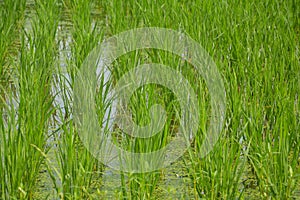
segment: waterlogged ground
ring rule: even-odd
[[[162,171],[161,174],[161,179],[156,189],[155,196],[153,196],[153,199],[165,199],[169,200],[180,199],[195,199],[195,196],[197,196],[197,192],[193,189],[195,183],[188,177],[188,173],[184,170],[185,166],[181,158],[178,161]],[[95,187],[91,189],[95,192],[91,193],[91,197],[96,199],[100,198],[107,199],[120,199],[122,196],[122,191],[121,176],[119,172],[108,168],[106,168],[104,172],[99,171],[97,176],[94,177],[92,185]],[[46,168],[45,168],[40,171],[38,181],[38,187],[34,197],[37,199],[54,199],[58,196],[53,186],[53,184],[49,175]],[[260,197],[258,190],[257,183],[253,173],[249,166],[245,171],[242,180],[240,184],[240,191],[244,190],[244,199],[259,199]],[[55,156],[53,152],[48,154],[49,158],[55,163]],[[126,181],[128,185],[128,177],[125,177]],[[57,184],[60,185],[61,184],[58,180]],[[300,189],[299,192],[300,195]]]
[[[162,199],[192,199],[196,191],[193,191],[193,182],[189,179],[186,171],[184,171],[184,164],[182,160],[180,160],[161,172],[161,179],[156,189],[157,193],[153,198]],[[91,197],[107,199],[109,198],[116,199],[121,198],[122,192],[121,176],[119,172],[106,167],[104,171],[95,172],[93,183],[94,188],[90,188],[95,194],[91,193]],[[63,15],[59,24],[57,32],[57,40],[60,41],[59,48],[60,59],[58,62],[62,70],[66,70],[68,58],[71,54],[71,46],[70,48],[72,25],[73,27],[72,21],[70,18],[70,14],[67,10]],[[38,186],[33,198],[40,199],[55,199],[58,195],[54,188],[52,178],[49,174],[45,165],[42,166],[37,183]],[[25,29],[29,31],[32,29],[31,24],[31,20],[34,15],[34,9],[35,1],[27,1],[26,12],[26,24]],[[53,146],[47,154],[47,158],[51,161],[52,166],[59,170],[55,152],[58,149],[51,138],[49,140],[49,146]],[[93,23],[105,23],[101,14],[101,9],[93,7],[95,8],[91,11]],[[61,97],[58,95],[55,100],[57,104],[63,106]],[[54,177],[58,186],[61,186],[58,175],[54,173]],[[71,79],[66,71],[65,75],[69,81]],[[57,91],[56,87],[53,87],[53,91]],[[128,176],[124,178],[128,183]]]
[[[244,140],[245,136],[240,136],[236,138],[228,141],[237,144],[241,146],[240,150],[236,150],[237,154],[232,156],[228,153],[229,158],[222,154],[218,155],[221,161],[206,159],[197,159],[198,162],[207,162],[207,164],[201,163],[201,167],[195,165],[190,161],[189,152],[186,152],[183,157],[179,159],[167,168],[158,171],[151,174],[140,174],[134,175],[123,174],[104,166],[100,163],[95,163],[92,171],[86,172],[83,165],[73,169],[78,169],[84,171],[78,175],[87,174],[92,174],[89,186],[89,188],[80,187],[80,192],[84,193],[84,198],[89,199],[126,199],[126,194],[129,200],[129,193],[140,192],[140,194],[151,189],[153,182],[148,185],[144,182],[140,185],[139,181],[156,180],[154,191],[151,197],[143,196],[139,196],[140,199],[201,199],[197,197],[200,196],[206,198],[221,197],[226,199],[231,197],[224,197],[220,194],[210,195],[214,190],[222,191],[226,194],[230,194],[230,191],[226,193],[226,186],[230,188],[229,186],[237,182],[237,188],[236,199],[240,197],[246,199],[275,199],[268,195],[273,194],[279,194],[278,188],[273,187],[274,182],[272,177],[267,177],[268,173],[262,165],[281,163],[271,156],[268,157],[274,144],[271,142],[276,140],[272,137],[269,147],[266,145],[268,149],[263,153],[259,151],[265,149],[256,147],[255,140],[260,141],[256,137],[248,143]],[[64,151],[60,149],[60,137],[64,130],[66,132],[70,129],[67,125],[63,131],[61,126],[69,123],[69,121],[65,122],[65,118],[69,117],[72,118],[72,114],[69,114],[70,110],[64,108],[66,101],[71,101],[72,94],[64,95],[60,95],[61,86],[63,83],[67,90],[71,91],[70,84],[65,84],[72,81],[69,69],[73,54],[72,49],[74,33],[74,19],[70,10],[66,9],[64,4],[70,1],[59,1],[60,6],[63,8],[59,20],[57,31],[55,39],[58,43],[59,55],[55,65],[59,66],[61,73],[64,77],[64,83],[60,79],[55,79],[52,90],[54,94],[58,94],[55,98],[55,106],[61,108],[59,114],[55,115],[53,120],[55,123],[50,128],[49,132],[55,132],[47,139],[47,146],[51,148],[46,152],[45,159],[42,164],[37,179],[37,186],[33,194],[32,199],[68,199],[63,192],[61,188],[67,187],[60,181],[63,179],[71,179],[70,174],[65,174],[67,172],[62,172],[61,162],[69,162],[65,165],[71,165],[75,163],[62,158]],[[110,27],[115,26],[121,26],[121,22],[122,18],[116,19],[109,15],[106,15],[102,8],[95,3],[91,8],[91,27],[96,27],[95,31],[105,35],[104,38],[112,35],[117,28],[115,30]],[[256,120],[260,123],[260,119],[256,119],[250,114],[257,113],[247,110],[247,106],[251,106],[250,103],[237,108],[229,108],[234,111],[241,109],[241,115],[235,118],[234,113],[226,123],[226,134],[242,134],[243,131],[247,131],[248,125],[252,123],[252,120]],[[235,72],[232,66],[237,61],[235,57],[238,57],[240,50],[234,50],[231,41],[226,41],[226,39],[231,40],[232,38],[225,38],[223,42],[229,45],[227,52],[235,51],[231,57],[222,55],[221,61],[228,59],[228,70],[233,70],[228,74],[233,74],[237,80],[245,70]],[[36,17],[35,8],[35,1],[28,0],[26,3],[25,16],[25,31],[29,33],[33,31],[33,23],[32,19]],[[239,85],[235,88],[231,89],[239,95],[244,91],[251,90],[252,85],[258,88],[263,88],[266,80],[262,78],[263,81],[257,80],[251,80],[251,84],[244,83]],[[264,124],[262,130],[264,139],[269,137],[265,133],[265,129],[269,128],[269,132],[272,133],[273,129],[287,129],[287,126],[273,128],[268,123],[272,124],[272,119],[265,117],[263,122]],[[259,54],[254,56],[249,53],[246,64],[249,62],[262,54],[268,59],[268,53],[264,53],[269,51],[260,46]],[[123,14],[129,24],[134,23],[138,26],[143,26],[147,18],[144,22],[127,18],[132,17],[128,11]],[[299,176],[299,171],[300,161],[298,155],[298,160],[295,161],[299,167],[294,170],[292,168],[284,169],[285,174],[287,170],[290,176]],[[266,110],[271,113],[276,111],[278,102],[269,101],[264,99],[267,103]],[[214,183],[215,180],[219,180],[231,173],[241,173],[240,180],[235,180],[235,176],[225,179],[229,182],[224,183],[221,181]],[[292,195],[294,199],[300,198],[300,181],[296,182],[287,182],[295,187],[296,192]],[[298,102],[298,93],[291,101],[295,104],[294,113],[297,113],[299,119]],[[222,38],[223,32],[218,35],[214,35],[216,27],[209,32],[210,36],[222,43],[217,38]],[[133,6],[131,5],[124,5],[117,7],[122,4],[116,3],[113,8],[115,12],[123,12],[122,6]],[[246,119],[249,121],[242,127],[235,128],[233,124]],[[248,146],[250,142],[255,147],[251,150],[255,151],[252,156],[248,156]],[[140,4],[137,2],[134,4],[136,9],[140,9],[142,14],[147,11],[142,9]],[[238,28],[243,22],[248,20],[248,18],[242,18],[241,23],[237,23],[232,31]],[[165,3],[160,8],[167,11],[171,10]],[[216,149],[220,151],[228,147],[224,141],[224,145]],[[227,169],[221,172],[225,174],[219,175],[217,170],[223,167]],[[265,66],[261,66],[260,74],[267,73],[264,69]],[[260,165],[260,162],[254,163],[262,157],[264,158],[264,162]],[[78,189],[76,185],[72,184],[70,191]],[[243,41],[248,44],[252,42],[256,44],[254,37],[253,41]],[[249,97],[241,97],[247,103]],[[226,166],[228,160],[234,166]],[[209,167],[213,162],[220,165]],[[218,43],[214,43],[215,49],[219,48]],[[142,185],[149,188],[144,189],[138,187]],[[273,173],[272,176],[279,175],[268,168]],[[273,81],[271,88],[275,87],[276,84]],[[170,28],[174,22],[170,19]],[[105,32],[103,33],[101,27],[105,27]],[[268,28],[276,30],[276,26]],[[200,181],[208,181],[207,185]],[[253,130],[260,127],[252,126]],[[75,151],[74,159],[78,158]],[[297,67],[294,67],[297,77]],[[256,90],[251,93],[251,95],[255,95]],[[80,199],[80,196],[70,198]],[[77,172],[73,172],[73,176],[76,176]],[[272,102],[276,105],[269,106]],[[64,173],[65,177],[59,177]],[[270,194],[265,193],[264,191],[269,191]],[[262,65],[268,66],[267,62]],[[203,173],[198,172],[201,168]],[[159,26],[159,19],[156,25]],[[252,52],[248,48],[247,52]],[[229,96],[230,101],[234,101]],[[224,184],[224,189],[219,189],[221,188]],[[222,22],[218,23],[221,27]],[[17,42],[16,46],[21,45]],[[221,4],[227,4],[225,1]],[[175,10],[170,13],[176,13]],[[250,34],[248,31],[244,34]],[[102,41],[96,41],[98,44]],[[210,190],[206,189],[211,186]],[[80,51],[77,56],[80,56]],[[260,103],[258,98],[257,103]],[[255,111],[257,108],[254,105]],[[295,131],[300,130],[295,128]],[[236,165],[236,162],[241,163]],[[263,182],[260,185],[259,181]],[[20,191],[23,188],[19,187]],[[78,5],[79,11],[81,9]],[[241,40],[234,40],[236,42]],[[256,111],[258,113],[263,111]],[[268,187],[273,188],[269,190]],[[251,16],[254,18],[257,16]],[[286,158],[287,160],[292,158]]]

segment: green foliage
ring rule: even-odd
[[[126,30],[141,27],[163,27],[181,31],[200,43],[213,59],[222,75],[226,89],[227,112],[223,131],[219,140],[210,154],[203,158],[198,156],[210,118],[210,97],[204,81],[188,62],[184,62],[180,57],[160,50],[150,49],[131,52],[115,60],[111,68],[112,79],[106,84],[101,77],[96,100],[99,124],[103,123],[105,110],[112,104],[100,94],[106,93],[104,84],[112,86],[129,70],[138,65],[148,63],[162,63],[180,71],[189,82],[197,95],[200,121],[197,136],[192,142],[192,147],[183,155],[184,164],[179,165],[180,170],[184,171],[184,175],[177,175],[176,180],[187,180],[186,193],[175,198],[213,199],[296,199],[300,189],[300,170],[299,157],[300,153],[299,128],[300,121],[299,104],[300,79],[299,40],[300,27],[299,18],[299,4],[296,0],[286,1],[269,0],[265,1],[198,1],[176,0],[111,1],[89,0],[13,1],[5,0],[0,2],[0,109],[2,116],[0,120],[0,199],[35,199],[39,186],[40,171],[45,168],[51,183],[44,198],[77,199],[93,199],[106,198],[101,180],[105,169],[84,147],[79,137],[77,128],[73,121],[72,94],[76,73],[91,50],[106,38]],[[150,119],[149,108],[156,103],[162,105],[167,112],[167,120],[162,130],[154,136],[146,139],[133,138],[115,127],[113,135],[116,144],[129,151],[140,152],[150,152],[162,148],[174,138],[179,124],[178,117],[181,111],[176,96],[168,89],[154,84],[150,84],[138,89],[132,96],[128,106],[132,112],[132,120],[139,125],[147,125]],[[172,166],[178,166],[174,162],[170,168],[147,173],[128,173],[118,172],[120,179],[115,198],[124,199],[153,199],[162,198],[171,199],[171,192],[166,190],[163,182],[170,179]],[[59,103],[54,101],[57,96],[63,101]],[[50,157],[50,151],[55,153]]]

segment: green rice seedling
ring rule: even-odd
[[[4,1],[0,2],[1,7],[0,12],[0,65],[1,87],[0,91],[1,97],[5,99],[5,94],[6,88],[10,82],[10,77],[12,72],[11,68],[12,62],[14,62],[18,51],[16,47],[18,47],[20,43],[19,39],[19,35],[23,22],[24,24],[24,19],[25,1],[20,1],[15,2],[9,1]],[[0,105],[4,104],[2,101]]]
[[[297,120],[298,110],[294,108],[297,103],[297,97],[299,89],[299,84],[297,76],[299,69],[299,60],[297,60],[297,36],[294,27],[297,22],[293,17],[293,7],[284,3],[278,5],[274,2],[270,2],[271,9],[266,12],[259,11],[265,20],[258,25],[262,28],[255,35],[256,40],[251,43],[253,51],[253,56],[251,72],[252,74],[247,80],[247,92],[248,99],[246,113],[246,118],[248,122],[248,127],[245,135],[248,140],[252,140],[252,144],[249,148],[249,160],[257,180],[258,189],[260,193],[261,198],[281,198],[286,199],[293,198],[297,186],[299,170],[299,147],[298,143],[299,123]],[[260,5],[261,10],[265,5]],[[270,21],[271,16],[275,20]],[[263,25],[268,23],[268,27]],[[287,14],[280,14],[282,12]]]
[[[87,1],[78,0],[80,1],[63,1],[64,8],[70,11],[73,28],[71,34],[72,38],[71,49],[71,56],[64,62],[68,63],[66,72],[60,71],[58,75],[60,95],[63,101],[58,110],[60,121],[60,128],[56,140],[58,144],[57,153],[57,157],[61,179],[59,180],[60,184],[55,187],[59,196],[64,199],[72,199],[93,198],[96,188],[92,185],[99,184],[101,176],[102,168],[96,160],[83,145],[79,137],[77,128],[73,122],[72,116],[73,112],[72,105],[72,93],[74,81],[76,81],[76,72],[81,66],[85,58],[92,49],[96,46],[101,35],[96,29],[97,25],[93,26],[91,15],[91,3]]]
[[[163,87],[153,84],[149,84],[138,89],[132,96],[128,106],[132,113],[132,119],[137,125],[144,126],[150,123],[150,119],[149,108],[153,105],[158,104],[162,105],[167,112],[168,117],[162,130],[155,135],[149,138],[134,138],[121,133],[119,139],[123,140],[118,144],[127,151],[142,153],[146,153],[156,151],[164,147],[176,134],[178,127],[178,118],[180,111],[178,103],[171,91]],[[151,199],[156,197],[155,191],[157,187],[157,184],[162,177],[161,169],[150,173],[121,173],[121,177],[123,193],[122,192],[123,198],[136,199]],[[181,61],[180,57],[159,51],[152,51],[148,50],[146,51],[132,52],[125,56],[118,59],[113,68],[115,72],[113,78],[117,79],[133,67],[144,63],[165,63],[177,67]],[[191,71],[184,69],[181,71],[185,72],[187,77],[189,76],[195,79],[195,75],[191,75]]]
[[[296,77],[297,65],[296,43],[297,39],[295,32],[298,26],[293,13],[297,13],[296,5],[273,1],[263,2],[244,2],[242,5],[237,1],[229,2],[223,1],[219,3],[207,1],[201,2],[188,2],[160,1],[152,2],[144,1],[132,3],[128,1],[118,2],[100,2],[107,16],[105,20],[105,34],[110,35],[133,28],[147,26],[158,26],[183,30],[205,48],[214,59],[226,81],[227,99],[228,105],[225,130],[220,140],[213,151],[205,159],[200,159],[193,154],[200,148],[202,140],[201,135],[205,133],[209,118],[209,96],[201,77],[195,76],[187,66],[176,68],[186,74],[198,96],[201,112],[201,121],[199,125],[199,137],[193,143],[195,150],[188,153],[190,157],[186,162],[190,177],[194,183],[195,196],[210,198],[242,198],[248,190],[247,186],[243,186],[244,170],[250,161],[254,175],[258,171],[261,161],[261,157],[254,159],[260,152],[260,148],[256,149],[256,145],[262,146],[266,145],[272,147],[272,140],[260,142],[254,137],[260,137],[253,125],[263,126],[264,117],[252,118],[263,112],[264,107],[274,111],[281,95],[274,95],[274,85],[278,79],[281,86],[285,92],[283,85],[287,83],[278,78]],[[123,198],[150,198],[156,195],[152,192],[159,177],[155,174],[122,174]],[[164,62],[168,55],[158,51],[145,51],[146,53],[139,52],[129,53],[126,58],[120,58],[112,68],[112,73],[116,80],[130,69],[140,63],[159,62]],[[145,103],[147,94],[157,94],[161,87],[147,86],[133,95],[130,107],[133,112],[133,118],[135,122],[142,125],[149,123],[148,109]],[[148,152],[159,148],[169,140],[157,142],[159,137],[151,140],[135,139],[126,136],[121,144],[125,149],[140,152]],[[165,99],[164,105],[170,105],[175,98],[163,92],[159,98],[153,98],[153,103],[163,103],[156,99]],[[297,80],[288,86],[292,92],[288,99],[297,99]],[[287,49],[293,56],[289,57],[288,53],[283,54],[285,59],[280,59],[279,53],[283,44],[293,46]],[[263,176],[255,177],[263,189],[267,184]],[[165,64],[170,64],[174,67],[179,66],[179,60],[169,61]],[[278,112],[273,113],[268,110],[268,118],[273,115],[280,119]],[[260,189],[261,195],[277,195]],[[276,68],[276,62],[280,66],[287,64],[289,72],[282,67]],[[282,36],[284,32],[281,27],[285,27],[290,36]],[[296,163],[296,156],[290,156],[291,163]],[[294,188],[297,178],[290,178],[291,182]],[[294,126],[297,127],[297,118],[292,117]],[[298,168],[293,164],[292,171],[294,175]],[[281,179],[281,186],[288,179]],[[166,127],[170,128],[172,124],[168,121]],[[152,187],[146,187],[145,179]],[[298,128],[293,128],[291,132],[298,131]],[[297,149],[297,145],[293,143],[293,149]],[[284,178],[287,173],[280,173]],[[265,161],[271,161],[268,156]],[[293,111],[296,117],[298,112]],[[291,58],[289,63],[286,58]],[[283,191],[286,195],[288,190]],[[170,130],[165,132],[170,134]]]
[[[98,29],[98,24],[99,22],[92,19],[91,11],[93,7],[92,6],[92,1],[80,0],[65,1],[66,10],[67,9],[70,11],[73,28],[72,33],[72,42],[71,46],[72,58],[70,59],[72,62],[72,66],[76,66],[74,69],[78,68],[82,65],[83,61],[90,52],[99,42],[101,38],[102,34]],[[73,82],[75,78],[75,72],[69,72]]]
[[[163,2],[148,2],[144,1],[136,2],[125,1],[121,2],[113,1],[108,2],[103,2],[104,12],[106,12],[107,34],[110,35],[114,34],[133,28],[158,25],[158,22],[171,23],[164,20],[162,15],[154,13],[157,11],[162,11],[163,9],[158,10],[159,6],[162,6]],[[174,98],[169,91],[164,88],[158,87],[154,85],[150,85],[143,87],[132,96],[130,105],[129,106],[133,114],[133,119],[136,124],[143,125],[147,125],[149,122],[149,109],[152,105],[157,103],[165,106],[169,113],[175,112],[173,103],[171,103]],[[158,182],[161,178],[161,170],[149,173],[138,173],[129,174],[121,172],[122,194],[122,198],[133,199],[154,199]],[[172,115],[170,115],[163,130],[154,137],[147,139],[135,139],[129,136],[123,136],[119,145],[128,151],[141,152],[150,152],[162,148],[171,139],[172,125],[175,127],[173,123]],[[125,73],[133,67],[135,67],[139,64],[148,63],[159,61],[161,54],[150,50],[149,52],[145,51],[138,51],[129,53],[123,58],[118,59],[112,69],[112,74],[116,81]],[[165,12],[170,12],[172,11],[166,8]],[[179,65],[177,62],[175,66]]]
[[[42,7],[36,7],[36,18],[32,23],[34,32],[30,33],[22,32],[21,47],[19,54],[20,55],[14,72],[16,75],[14,82],[16,88],[16,92],[10,91],[6,92],[10,95],[11,102],[7,105],[8,117],[8,126],[2,125],[1,150],[3,157],[1,164],[1,173],[2,180],[1,195],[4,199],[8,198],[17,199],[28,199],[33,198],[36,182],[43,159],[40,151],[47,151],[46,144],[48,134],[50,118],[53,112],[52,103],[53,98],[50,91],[51,87],[52,68],[53,61],[55,57],[55,43],[54,39],[56,27],[55,28],[55,18],[49,18],[54,21],[50,21],[44,16],[45,8],[43,6],[50,5],[47,8],[55,8],[50,6],[51,2],[50,4],[38,4]]]
[[[271,185],[271,180],[267,183],[262,176],[257,178],[258,184],[262,184],[267,188],[280,185],[289,185],[288,188],[293,190],[291,186],[297,181],[289,175],[289,171],[283,172],[278,170],[274,176],[269,170],[274,169],[281,165],[277,162],[271,165],[271,157],[265,158],[266,163],[262,164],[263,157],[261,153],[263,148],[272,147],[276,146],[276,139],[263,139],[265,135],[264,131],[260,131],[256,132],[254,127],[249,124],[251,123],[268,129],[265,118],[282,121],[278,109],[281,104],[286,105],[284,111],[290,110],[284,117],[287,123],[292,123],[293,125],[289,127],[273,129],[272,134],[278,130],[290,132],[289,137],[283,136],[276,136],[281,147],[273,151],[272,156],[280,158],[281,162],[286,170],[291,167],[293,173],[299,169],[295,166],[287,163],[296,163],[297,158],[292,159],[291,155],[293,151],[298,149],[297,138],[292,133],[297,132],[297,121],[295,121],[297,115],[292,106],[295,102],[297,90],[295,86],[295,73],[297,70],[297,61],[295,61],[297,47],[293,28],[295,23],[292,12],[292,6],[283,3],[279,4],[270,1],[267,5],[260,3],[250,4],[246,3],[243,8],[239,8],[234,2],[222,5],[225,9],[218,12],[223,14],[216,15],[215,13],[220,7],[213,8],[213,5],[207,2],[202,4],[203,8],[214,12],[210,16],[207,16],[208,20],[201,21],[201,15],[198,15],[200,22],[209,27],[216,24],[225,24],[215,28],[215,33],[220,34],[216,38],[217,42],[213,42],[211,46],[218,46],[220,50],[214,50],[215,60],[218,66],[224,67],[224,73],[227,84],[227,94],[230,117],[227,122],[230,126],[229,136],[236,141],[243,139],[245,148],[250,144],[248,152],[245,156],[250,158],[255,154],[257,169],[270,169],[264,174],[269,174],[268,177],[286,177],[278,181],[274,181]],[[260,192],[262,197],[267,198],[271,197],[276,198],[289,198],[281,194],[288,195],[288,190],[276,189],[278,195],[269,191]],[[284,153],[282,147],[286,146],[285,141],[289,141],[292,137],[294,142],[289,143],[288,153]],[[283,100],[285,96],[289,96],[290,101]],[[290,83],[286,85],[287,77],[289,77]],[[249,118],[250,115],[257,116],[262,116],[259,118],[253,117]],[[283,26],[288,34],[283,34]],[[268,12],[263,11],[268,5]],[[219,166],[211,163],[210,167]],[[285,21],[283,16],[286,16],[289,20]],[[271,109],[278,114],[272,114]],[[226,13],[226,9],[233,10]],[[261,138],[258,140],[252,140],[255,138]],[[218,180],[224,180],[221,176]],[[232,183],[238,183],[238,179]],[[291,160],[287,161],[288,156]],[[203,172],[199,171],[199,175]],[[257,149],[252,151],[252,148]],[[228,173],[231,173],[228,168]],[[209,40],[203,44],[211,41]]]
[[[296,1],[277,1],[273,0],[244,2],[236,1],[175,1],[171,0],[139,1],[56,0],[45,2],[37,0],[30,3],[30,27],[24,24],[25,0],[17,1],[4,0],[0,2],[0,66],[1,96],[0,143],[0,199],[38,199],[37,186],[43,176],[39,172],[46,167],[46,174],[51,178],[54,188],[47,188],[44,196],[50,198],[50,194],[55,193],[53,198],[68,199],[91,199],[106,198],[101,186],[101,178],[105,168],[86,149],[79,137],[77,125],[73,121],[73,101],[72,94],[77,72],[91,50],[105,38],[130,29],[142,27],[159,27],[170,28],[184,33],[200,44],[214,60],[225,83],[227,107],[224,128],[218,141],[211,152],[205,157],[199,157],[201,147],[211,118],[210,95],[204,80],[190,64],[182,58],[169,52],[152,49],[138,50],[119,57],[110,67],[111,79],[106,84],[105,77],[100,76],[97,87],[96,108],[100,127],[104,124],[106,111],[114,104],[108,98],[108,90],[114,87],[124,74],[141,64],[159,63],[167,65],[181,73],[189,82],[197,97],[199,109],[199,120],[197,136],[191,141],[191,148],[181,157],[185,164],[174,163],[168,168],[145,173],[131,173],[119,172],[121,188],[117,188],[116,195],[119,199],[155,199],[164,196],[168,199],[173,197],[167,195],[165,184],[175,172],[174,167],[180,167],[183,174],[177,175],[178,184],[185,183],[187,194],[177,195],[182,198],[205,199],[297,199],[300,191],[299,140],[299,93],[300,89],[299,36],[299,7]],[[137,89],[131,96],[127,106],[130,111],[132,121],[139,126],[145,126],[151,123],[151,113],[149,109],[156,104],[162,105],[167,114],[163,128],[150,138],[140,138],[131,136],[116,125],[113,132],[106,130],[111,134],[115,144],[127,151],[142,153],[148,153],[161,149],[172,141],[176,136],[180,122],[181,109],[176,96],[171,90],[160,85],[148,84]],[[59,50],[57,45],[62,39],[58,37],[58,32],[70,38]],[[60,59],[58,66],[57,58],[63,51],[67,51],[67,59]],[[53,99],[58,95],[61,102],[55,104]],[[53,93],[54,80],[57,88]],[[60,65],[67,66],[64,72]],[[72,29],[65,30],[65,24]],[[108,172],[105,179],[111,179]],[[95,14],[95,7],[100,13]],[[51,157],[54,151],[56,158]],[[58,28],[60,21],[63,25]]]

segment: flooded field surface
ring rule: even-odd
[[[0,111],[2,116],[0,122],[0,199],[205,199],[300,199],[300,114],[299,110],[300,70],[299,44],[300,26],[299,18],[300,10],[296,1],[253,1],[249,2],[227,1],[177,1],[167,0],[143,1],[61,0],[42,1],[38,0],[0,0]]]

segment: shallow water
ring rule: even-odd
[[[157,196],[161,199],[180,199],[184,197],[186,198],[189,194],[192,196],[192,184],[190,179],[186,178],[182,170],[183,163],[178,162],[163,171],[164,175],[156,189]],[[72,36],[71,34],[73,26],[70,17],[70,13],[63,12],[63,15],[59,23],[56,36],[59,46],[59,59],[56,61],[65,78],[65,83],[73,81],[67,71],[68,62],[71,56],[71,50]],[[99,183],[95,185],[100,185],[101,197],[104,198],[118,198],[122,189],[120,173],[109,168],[105,168],[104,172],[98,172],[102,174],[100,179],[92,180]],[[45,165],[43,165],[39,175],[35,197],[37,199],[41,199],[46,198],[51,199],[55,199],[59,196],[54,189],[53,183]],[[55,85],[52,86],[53,94],[56,94],[54,104],[61,108],[62,113],[61,117],[65,115],[64,103],[61,94],[60,96],[61,87],[60,89],[61,80],[55,79]],[[56,154],[57,149],[54,138],[50,137],[47,144],[52,147],[47,154],[47,156],[51,163],[51,166],[56,168],[59,173],[59,166]],[[34,0],[30,1],[27,1],[26,8],[25,30],[28,32],[32,32],[31,21],[34,15]],[[103,19],[99,10],[94,10],[92,10],[92,15],[93,23]],[[61,183],[58,175],[54,172],[54,176],[56,180],[57,187],[61,187]],[[72,100],[72,92],[69,85],[67,85],[67,90],[68,88],[70,93],[68,100]],[[62,121],[58,115],[54,119],[60,124]],[[106,79],[110,76],[109,72],[104,74]],[[51,128],[56,129],[59,125],[57,125]],[[97,192],[96,187],[95,189],[95,195]],[[128,181],[128,177],[124,178]],[[60,133],[58,131],[58,138]]]
[[[161,172],[163,174],[156,189],[156,196],[160,199],[192,199],[192,197],[196,196],[195,192],[193,188],[193,183],[191,179],[187,177],[187,173],[183,162],[180,160]],[[65,77],[65,81],[72,82],[71,78],[67,72],[68,62],[71,56],[71,48],[72,38],[71,34],[73,26],[70,17],[70,13],[64,12],[59,24],[56,37],[59,45],[59,59],[57,60],[57,64]],[[96,186],[93,189],[97,196],[97,187],[100,189],[102,198],[118,198],[122,190],[121,179],[120,173],[109,168],[105,168],[104,172],[98,171],[101,176],[93,178]],[[44,165],[40,171],[38,182],[38,187],[36,193],[36,199],[39,199],[47,197],[50,199],[54,199],[58,197],[53,186],[53,183],[45,166]],[[251,199],[257,199],[259,196],[256,179],[251,171],[248,167],[244,173],[240,187],[241,190],[245,188],[245,197]],[[55,106],[61,107],[62,116],[66,115],[63,108],[64,104],[60,92],[61,88],[60,87],[61,81],[56,79],[55,85],[53,85],[53,93],[58,94],[55,98]],[[56,159],[57,148],[52,137],[49,138],[48,145],[52,147],[47,155],[51,162],[51,165],[59,169],[57,160]],[[31,30],[31,20],[34,13],[34,1],[27,1],[26,14],[25,29],[30,32]],[[97,8],[92,11],[92,17],[93,23],[101,21],[101,23],[105,23],[106,16],[104,16]],[[57,186],[61,186],[60,180],[56,173],[55,177]],[[59,125],[62,121],[59,116],[56,116],[56,120]],[[298,95],[295,100],[295,108],[298,104]],[[72,97],[71,89],[68,99],[71,101]],[[57,126],[52,127],[53,130],[59,127]],[[70,85],[67,85],[67,89],[70,89]],[[126,177],[125,183],[128,181],[128,177]],[[106,74],[105,77],[107,77],[111,74]],[[300,196],[300,189],[297,194]],[[16,106],[17,102],[12,104]],[[241,138],[241,144],[243,141]],[[244,150],[246,150],[246,145]]]

